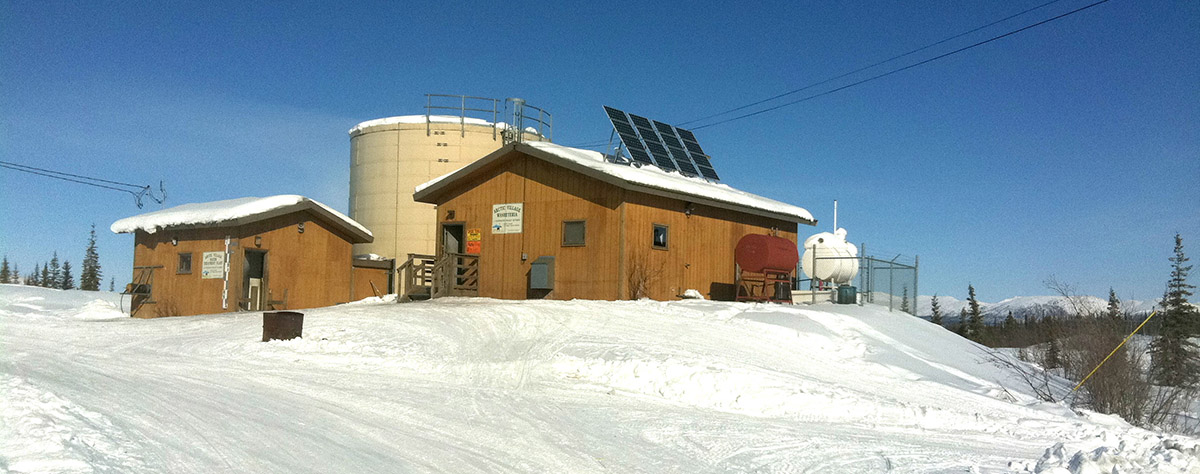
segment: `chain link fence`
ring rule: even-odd
[[[863,256],[844,256],[831,253],[807,254],[796,271],[797,279],[792,288],[798,302],[826,302],[839,300],[838,291],[848,291],[847,286],[853,286],[856,304],[873,304],[887,307],[891,311],[902,311],[916,316],[919,291],[919,257],[902,255],[886,256],[867,254],[864,245]],[[832,282],[808,277],[800,267],[806,265],[813,269],[813,274],[820,275],[839,274],[846,275],[847,269],[852,268],[850,262],[857,263],[858,272],[850,284],[840,287]]]
[[[860,258],[860,270],[855,280],[860,302],[887,306],[889,310],[906,312],[917,316],[919,258],[896,255],[890,258],[868,255]]]

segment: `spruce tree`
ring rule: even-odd
[[[109,290],[110,292],[114,292],[115,290],[115,278],[110,277],[110,281]]]
[[[51,279],[52,277],[50,269],[48,264],[44,264],[42,267],[41,274],[39,280],[39,285],[43,287],[51,287],[52,283]]]
[[[69,260],[65,260],[62,265],[60,281],[59,282],[59,288],[65,290],[75,289],[74,276],[71,271],[71,265]]]
[[[41,286],[40,277],[41,271],[39,265],[35,264],[35,267],[30,275],[26,279],[25,284],[31,286]]]
[[[912,312],[910,309],[909,302],[907,286],[906,285],[903,289],[902,302],[901,300],[900,311],[911,314]]]
[[[1009,311],[1004,321],[1004,330],[1009,331],[1015,330],[1017,326],[1017,322],[1012,312],[1013,311]]]
[[[1178,233],[1175,237],[1174,255],[1169,259],[1172,264],[1172,270],[1161,305],[1161,326],[1159,335],[1152,343],[1150,349],[1152,357],[1152,374],[1159,385],[1179,387],[1200,383],[1200,363],[1195,352],[1200,349],[1187,339],[1195,334],[1200,320],[1200,313],[1187,301],[1195,286],[1187,283],[1186,278],[1192,266],[1186,264],[1189,260],[1184,253],[1181,237]]]
[[[967,319],[967,313],[965,307],[960,310],[959,321],[957,329],[958,334],[964,337],[970,337],[969,330]]]
[[[19,268],[14,262],[12,271],[10,276],[10,280],[5,283],[19,284],[23,283]]]
[[[1113,320],[1119,320],[1123,319],[1121,311],[1121,303],[1116,294],[1114,289],[1110,288],[1110,293],[1108,301],[1106,315]]]
[[[91,229],[87,247],[85,253],[80,276],[80,289],[91,291],[98,291],[102,277],[98,253],[96,246],[96,240],[95,225],[93,224]]]
[[[936,294],[931,297],[931,322],[940,326],[943,324],[943,317],[941,311],[940,305],[938,301],[937,295]]]
[[[1059,335],[1058,321],[1053,316],[1047,315],[1042,320],[1042,326],[1047,342],[1047,346],[1044,355],[1043,364],[1046,369],[1062,367],[1062,352],[1061,343]]]
[[[9,283],[11,278],[11,271],[8,260],[6,254],[0,264],[0,283]]]
[[[61,285],[61,267],[60,262],[57,256],[57,252],[55,251],[49,265],[49,277],[45,283],[44,281],[44,286],[52,288],[59,288]]]
[[[968,293],[969,315],[969,327],[968,332],[971,339],[978,341],[981,339],[984,331],[984,324],[979,303],[976,298],[974,286],[969,284]]]

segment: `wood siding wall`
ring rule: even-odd
[[[352,282],[350,300],[355,301],[374,296],[376,296],[375,290],[379,292],[380,296],[389,293],[389,282],[390,268],[381,268],[354,266],[352,269]]]
[[[777,232],[780,236],[796,242],[797,223],[694,204],[690,217],[684,213],[685,202],[626,190],[517,152],[459,186],[440,200],[437,215],[441,224],[462,224],[466,230],[481,229],[479,296],[513,299],[536,297],[614,300],[629,298],[629,271],[641,264],[655,275],[649,286],[649,297],[661,300],[677,299],[683,291],[692,287],[712,299],[734,299],[734,248],[744,234]],[[528,291],[529,264],[542,255],[556,256],[556,288],[547,295]],[[524,203],[523,233],[517,234],[491,234],[493,204]],[[586,220],[586,246],[577,247],[561,246],[563,221]],[[669,246],[665,251],[651,248],[653,223],[669,225]],[[439,249],[443,238],[439,229]]]
[[[153,317],[218,313],[238,310],[238,298],[244,296],[243,265],[246,249],[266,251],[266,289],[271,299],[282,300],[286,296],[285,309],[299,309],[332,305],[350,301],[351,246],[349,237],[304,210],[285,215],[230,228],[164,230],[153,234],[138,231],[135,236],[134,266],[164,266],[154,271],[152,300],[156,303],[145,305],[137,310],[137,317]],[[228,307],[222,309],[222,292],[225,288],[225,279],[201,279],[203,252],[224,252],[226,235],[231,238],[228,283]],[[188,274],[178,274],[178,253],[192,252],[192,271]],[[305,223],[305,233],[300,233],[297,227],[300,222]],[[256,246],[255,237],[261,237],[261,246]],[[172,238],[178,238],[178,245],[171,245]]]
[[[687,202],[639,193],[627,193],[625,229],[626,267],[632,270],[641,264],[653,277],[648,283],[649,297],[658,300],[677,299],[686,289],[694,289],[713,300],[732,300],[736,295],[734,249],[744,235],[776,233],[794,243],[797,239],[797,223],[774,219],[702,205],[694,204],[690,216],[684,213]],[[668,249],[654,248],[652,244],[654,224],[668,225]]]
[[[479,295],[507,299],[521,299],[544,296],[528,293],[528,277],[531,263],[542,255],[556,256],[556,288],[549,297],[560,299],[583,298],[617,300],[619,219],[620,193],[613,193],[615,187],[519,153],[514,158],[502,160],[459,189],[470,191],[450,195],[438,208],[439,223],[463,223],[465,230],[480,229],[481,238]],[[493,234],[491,230],[493,204],[524,203],[523,232],[518,234]],[[562,247],[563,220],[586,220],[586,245],[578,247]],[[438,246],[443,247],[442,233],[439,227]]]

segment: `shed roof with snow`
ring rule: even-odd
[[[715,207],[794,222],[812,225],[817,222],[806,209],[739,190],[726,185],[684,176],[676,172],[668,172],[652,166],[639,167],[610,161],[602,153],[563,146],[548,142],[527,142],[507,145],[467,166],[418,186],[414,193],[414,200],[421,202],[434,202],[437,196],[507,155],[514,150],[621,188],[653,195],[709,205]]]
[[[159,230],[227,227],[256,222],[298,211],[307,210],[352,238],[352,243],[370,243],[373,239],[372,233],[362,225],[345,215],[319,202],[300,195],[277,195],[266,197],[249,197],[201,203],[191,203],[121,219],[113,223],[110,228],[113,233],[133,233],[138,230],[153,234]]]

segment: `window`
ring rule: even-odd
[[[188,274],[192,273],[192,253],[178,253],[178,265],[177,274]]]
[[[668,226],[661,224],[654,224],[653,228],[652,247],[656,249],[668,249]]]
[[[563,221],[562,246],[586,246],[586,221],[582,220],[576,221]]]

